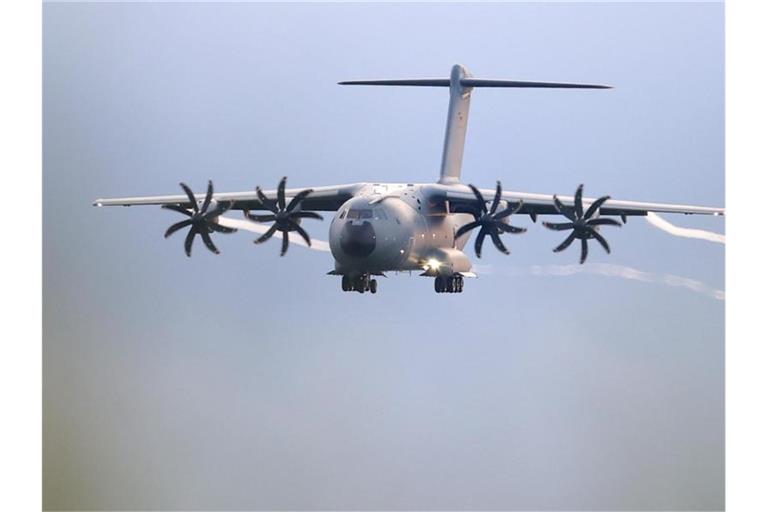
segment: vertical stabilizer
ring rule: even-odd
[[[467,129],[472,88],[462,85],[462,79],[472,77],[464,66],[456,64],[452,67],[449,86],[450,95],[441,166],[439,183],[446,184],[459,183]]]

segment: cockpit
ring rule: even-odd
[[[342,211],[338,219],[359,220],[367,219],[372,220],[387,220],[387,215],[383,208],[368,208],[364,209],[354,208],[350,208]]]

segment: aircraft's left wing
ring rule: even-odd
[[[309,211],[335,211],[345,202],[356,194],[363,184],[331,185],[330,186],[312,187],[312,193],[301,201],[302,210]],[[192,204],[189,197],[183,193],[178,195],[148,196],[113,198],[102,198],[94,201],[94,206],[174,205],[184,208],[191,208]],[[257,194],[255,190],[242,192],[213,193],[213,200],[219,203],[232,203],[231,209],[240,210],[262,210],[267,209]],[[285,196],[288,201],[307,188],[297,188],[295,189],[285,189]],[[270,200],[277,201],[277,190],[264,190],[262,194]],[[206,194],[194,194],[195,199],[200,202],[204,200]]]
[[[714,215],[724,215],[726,209],[722,208],[688,205],[632,201],[609,199],[603,203],[600,209],[600,215],[633,216],[644,216],[650,212],[667,213]],[[511,204],[522,200],[523,205],[518,214],[538,215],[558,214],[552,195],[520,192],[503,192],[501,198]],[[470,188],[463,185],[444,187],[445,198],[448,202],[452,211],[471,210],[478,201]],[[557,194],[558,199],[567,207],[573,207],[575,202],[575,196]],[[493,201],[496,191],[492,189],[478,189],[486,201]],[[586,208],[598,199],[585,197],[582,200]]]

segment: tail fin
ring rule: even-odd
[[[473,88],[478,87],[513,88],[555,88],[578,89],[610,89],[610,86],[593,84],[523,81],[473,78],[463,65],[453,65],[450,78],[385,79],[345,81],[339,82],[340,85],[404,86],[450,87],[449,105],[439,183],[446,184],[458,183],[460,178],[469,112],[470,98]]]

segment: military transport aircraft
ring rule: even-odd
[[[643,216],[651,212],[724,215],[723,208],[613,200],[608,196],[594,198],[583,197],[581,184],[573,197],[504,191],[499,181],[494,189],[482,189],[460,183],[461,169],[472,90],[485,87],[529,88],[610,89],[603,85],[505,80],[474,78],[463,65],[454,65],[449,78],[430,78],[344,81],[340,85],[448,87],[450,94],[440,176],[437,183],[359,183],[287,190],[285,176],[280,180],[277,189],[215,194],[210,180],[205,194],[194,194],[185,183],[180,184],[185,194],[176,195],[99,199],[94,202],[95,206],[159,205],[188,218],[169,226],[165,238],[188,226],[184,249],[188,257],[197,234],[211,252],[219,253],[211,238],[212,233],[231,233],[237,230],[219,223],[219,216],[230,210],[240,210],[249,221],[272,224],[254,243],[263,243],[279,231],[282,237],[281,256],[287,253],[290,232],[295,232],[310,245],[312,241],[301,223],[305,219],[323,219],[317,211],[334,212],[329,234],[329,243],[336,267],[328,274],[341,276],[342,290],[377,293],[377,277],[389,271],[416,271],[433,278],[435,292],[463,292],[464,277],[475,277],[470,260],[463,251],[472,231],[478,229],[473,250],[479,259],[486,238],[503,254],[510,254],[500,235],[525,233],[526,228],[511,225],[510,217],[527,214],[535,222],[538,215],[560,215],[566,222],[541,222],[548,229],[567,232],[567,237],[553,250],[560,253],[578,239],[580,246],[580,262],[584,263],[588,254],[588,240],[594,240],[609,254],[610,248],[601,231],[602,227],[619,227],[631,216]]]

